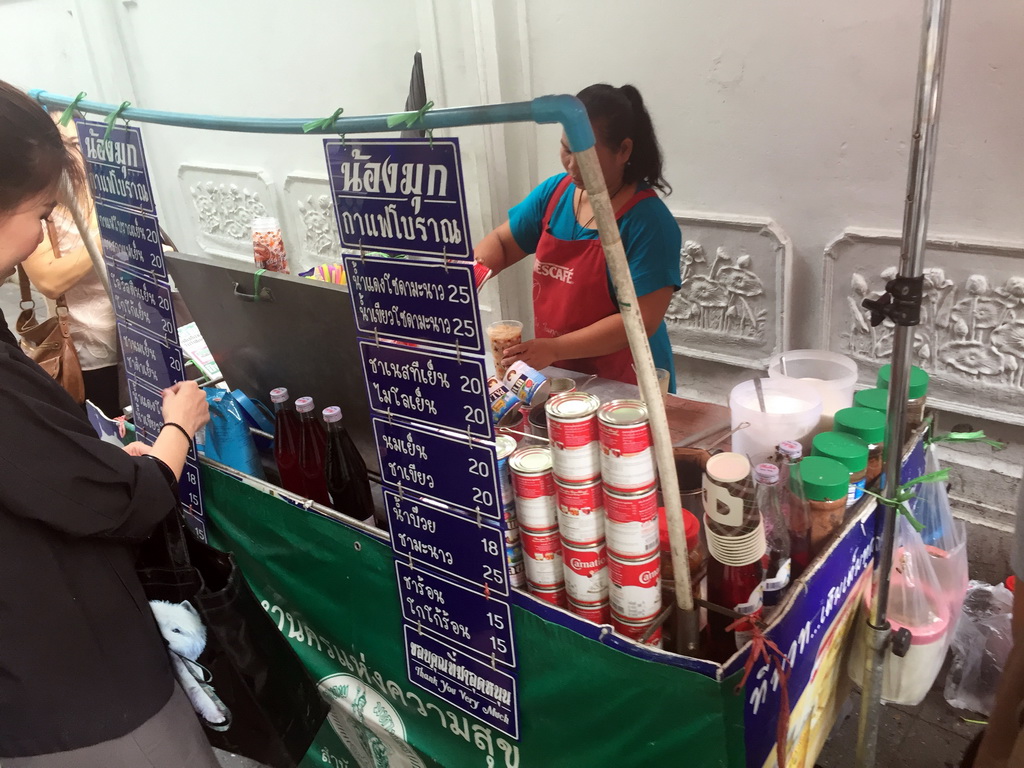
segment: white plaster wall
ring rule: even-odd
[[[793,347],[817,345],[823,247],[847,225],[901,228],[923,3],[870,0],[854,3],[812,3],[805,0],[690,0],[684,3],[637,0],[627,7],[612,0],[564,0],[556,3],[528,3],[532,82],[535,93],[575,91],[592,82],[635,83],[647,99],[667,161],[666,175],[675,189],[668,205],[677,209],[770,216],[789,234],[795,246],[794,295],[807,298],[793,303]],[[1024,5],[1014,0],[992,0],[981,3],[955,3],[952,12],[930,231],[934,233],[1024,242],[1024,49],[1020,45]],[[538,176],[558,171],[558,128],[538,128]]]

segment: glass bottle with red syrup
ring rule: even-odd
[[[279,387],[269,392],[275,411],[274,455],[281,486],[286,490],[303,497],[307,496],[303,477],[300,468],[300,427],[298,415],[288,404],[289,394],[287,388]]]
[[[325,470],[326,454],[326,434],[314,412],[314,400],[310,397],[300,397],[295,402],[295,408],[299,415],[300,425],[300,438],[299,465],[306,491],[306,497],[320,504],[330,506],[330,501],[327,489]]]
[[[811,560],[810,543],[810,519],[807,501],[802,492],[802,484],[798,481],[791,482],[792,470],[802,459],[802,445],[795,441],[784,441],[777,446],[776,463],[780,471],[779,487],[781,492],[782,511],[788,526],[790,536],[791,578],[796,579],[803,573]]]
[[[366,465],[344,426],[340,406],[330,406],[321,412],[328,431],[325,473],[328,493],[332,507],[336,510],[369,524],[374,524],[374,505]]]
[[[709,555],[707,577],[708,601],[745,616],[759,619],[763,604],[764,558],[767,551],[763,521],[756,505],[756,497],[749,460],[739,453],[721,453],[708,460],[704,479],[705,531]],[[753,626],[750,622],[742,622],[731,631],[726,628],[737,622],[736,618],[709,611],[708,619],[707,658],[723,663],[751,638]]]

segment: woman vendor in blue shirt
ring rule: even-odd
[[[476,260],[497,273],[534,252],[536,259],[533,275],[534,339],[505,350],[505,365],[521,360],[537,370],[553,365],[628,383],[636,383],[633,359],[594,221],[594,214],[577,164],[564,134],[561,141],[561,160],[567,172],[547,179],[509,212],[509,220],[487,235],[474,251]],[[674,292],[681,284],[679,257],[682,233],[657,191],[670,194],[671,188],[662,176],[662,157],[649,114],[636,87],[595,84],[577,94],[587,109],[596,138],[596,150],[621,233],[621,237],[656,366],[670,371],[670,391],[675,391],[674,363],[664,317]]]

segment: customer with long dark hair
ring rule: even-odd
[[[217,762],[187,698],[174,681],[165,645],[134,569],[136,545],[177,507],[176,487],[194,432],[209,420],[205,398],[194,383],[182,383],[162,393],[165,428],[150,448],[135,442],[127,451],[100,441],[72,397],[21,351],[0,313],[0,763],[5,768],[144,768],[217,767]],[[42,222],[55,208],[60,178],[66,174],[80,191],[83,173],[46,111],[16,88],[0,81],[0,283],[43,241]]]
[[[596,229],[589,195],[574,157],[563,134],[560,153],[566,172],[547,179],[510,211],[510,219],[486,236],[476,249],[475,259],[497,273],[535,252],[536,258],[533,280],[534,339],[505,350],[505,365],[520,360],[537,369],[553,365],[630,383],[637,382],[627,336]],[[674,392],[674,368],[671,346],[663,319],[673,294],[681,285],[679,261],[681,230],[657,192],[671,192],[662,172],[662,156],[649,113],[636,87],[595,84],[577,94],[586,108],[596,137],[596,151],[620,230],[639,305],[656,365],[669,371]]]

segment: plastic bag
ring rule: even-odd
[[[993,586],[983,582],[972,581],[966,594],[961,617],[952,642],[953,660],[946,678],[944,696],[951,706],[989,715],[994,705],[998,683],[1013,644],[1011,623],[1012,619],[1013,593],[1001,585]]]
[[[950,639],[950,604],[932,565],[933,560],[922,539],[904,515],[900,515],[897,524],[897,537],[891,572],[888,612],[888,619],[895,631],[906,628],[912,638],[905,656],[899,657],[890,645],[884,661],[882,701],[906,705],[916,705],[923,700],[938,675],[946,655]],[[849,674],[855,683],[861,686],[865,670],[867,610],[873,597],[873,587],[865,591],[858,628],[848,667]]]
[[[205,430],[205,434],[198,449],[204,452],[208,458],[260,479],[265,479],[261,461],[250,431],[249,423],[238,402],[229,392],[215,388],[206,389],[206,396],[210,412],[210,421]]]
[[[923,526],[921,537],[932,560],[932,564],[942,590],[947,597],[950,607],[950,615],[956,625],[968,583],[968,570],[966,532],[963,522],[954,519],[945,482],[928,482],[919,484],[911,507],[914,515]],[[934,473],[941,469],[934,445],[928,447],[926,458],[926,473]]]

